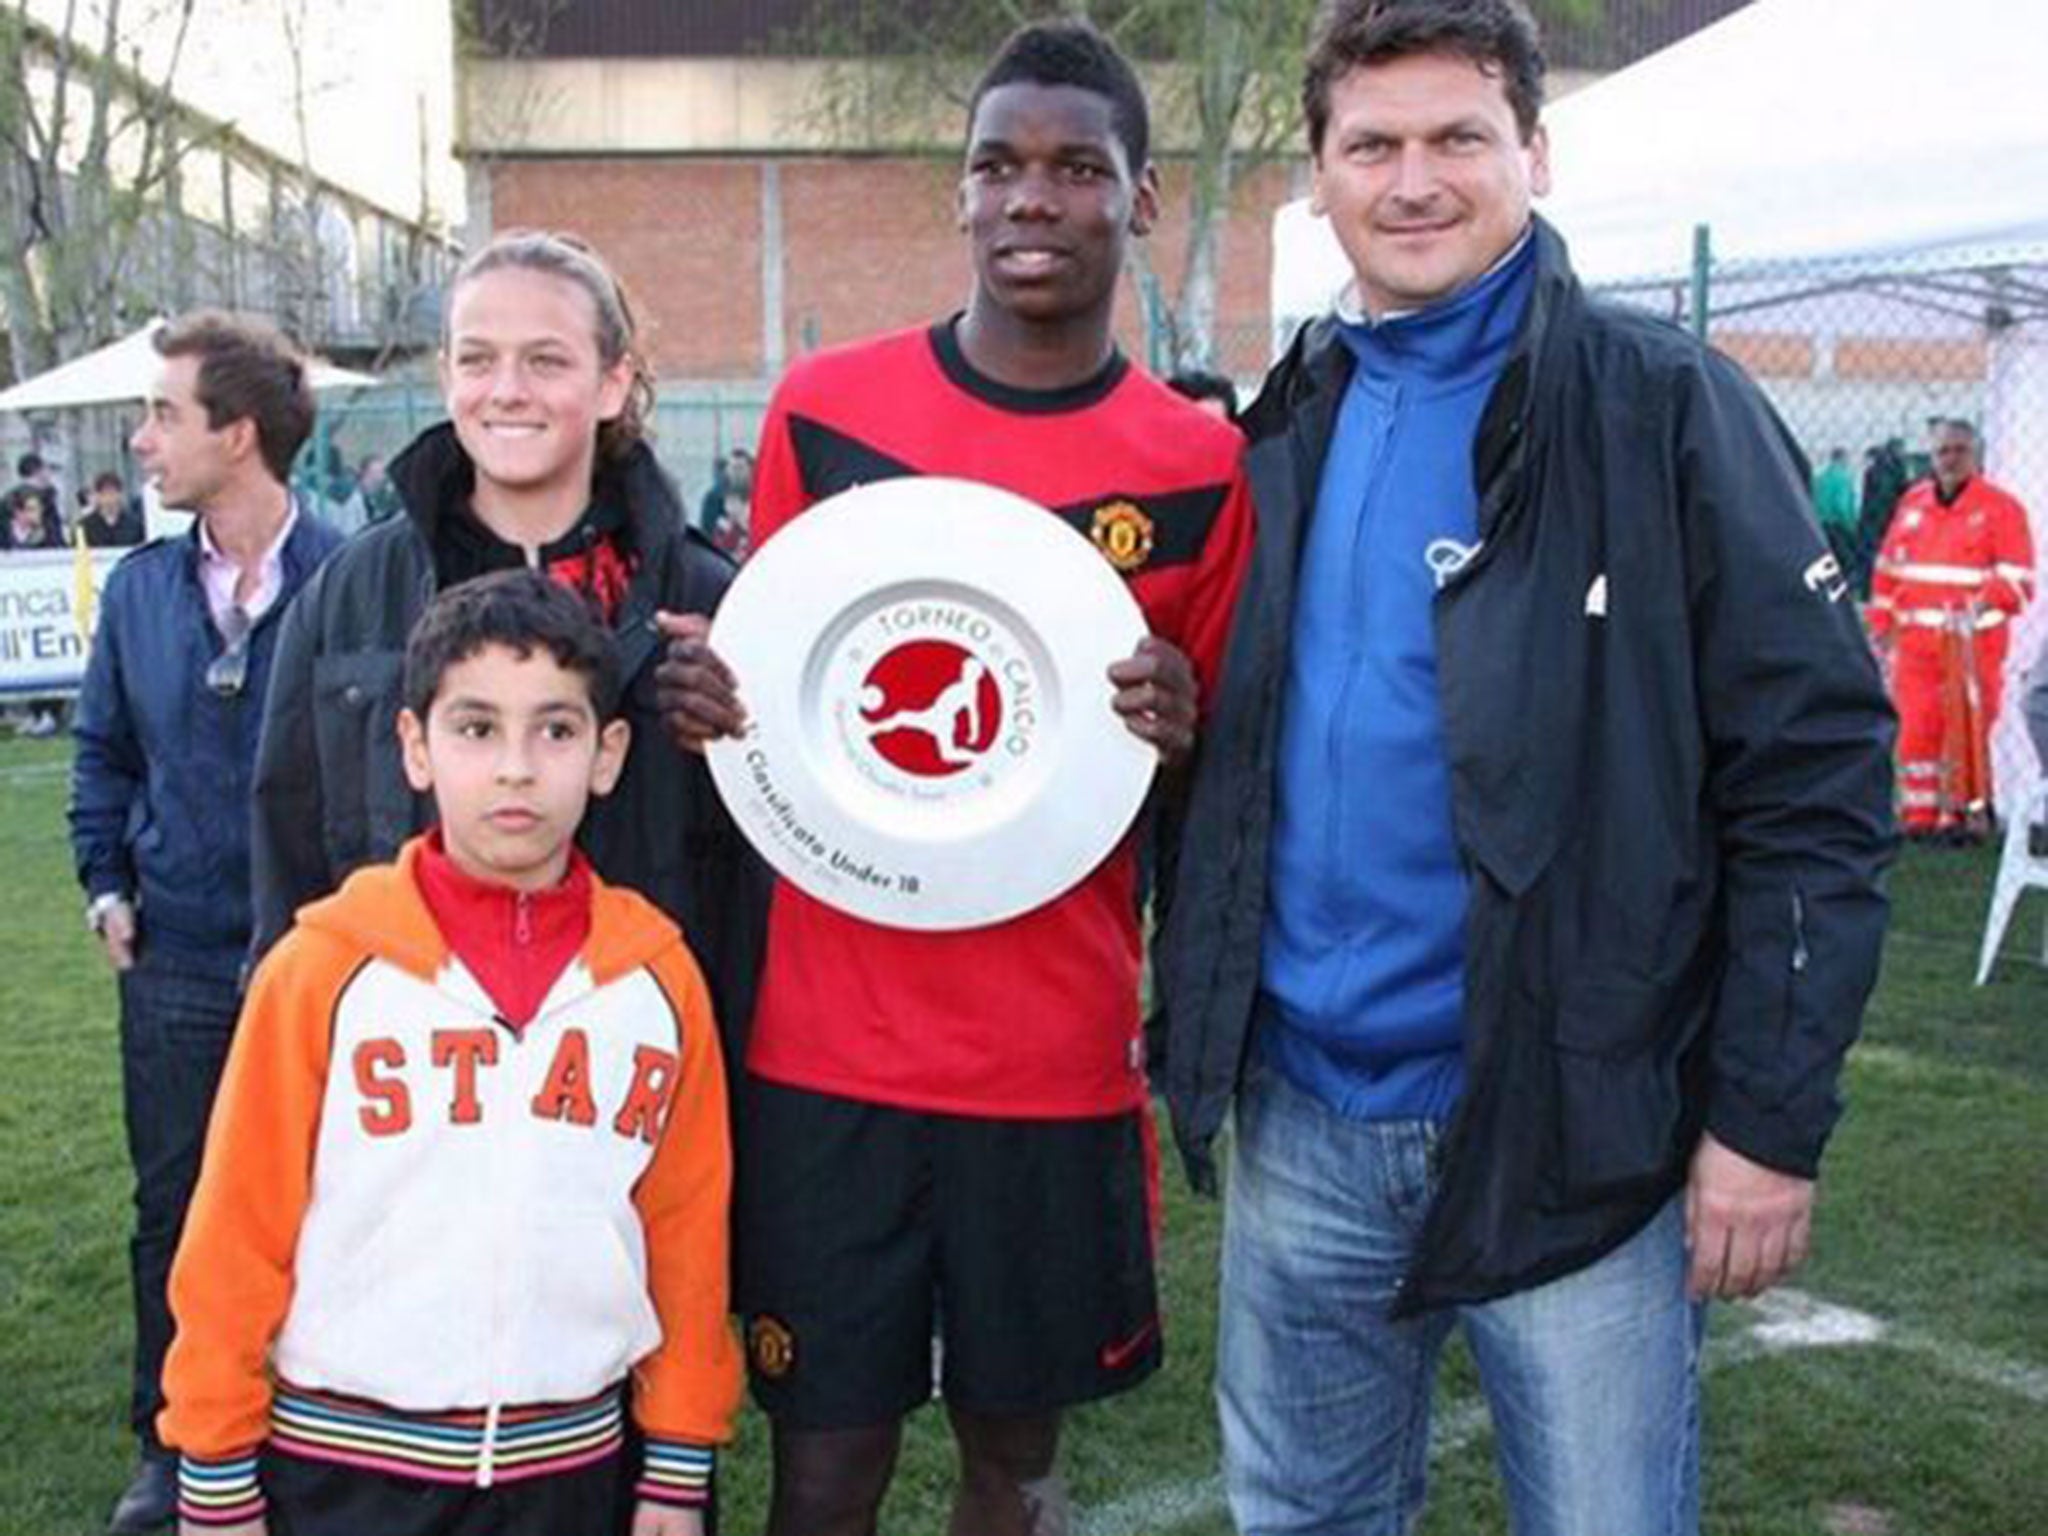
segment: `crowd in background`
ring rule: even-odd
[[[120,474],[105,470],[95,477],[89,492],[81,488],[67,516],[64,496],[52,467],[37,453],[27,452],[16,461],[17,482],[4,496],[4,520],[0,520],[0,553],[69,547],[79,535],[89,547],[124,547],[141,543],[145,535],[140,499],[129,492]]]
[[[1865,448],[1860,478],[1853,465],[1848,447],[1832,446],[1823,457],[1815,454],[1812,487],[1816,514],[1843,571],[1861,601],[1869,600],[1872,567],[1892,514],[1906,489],[1931,471],[1931,457],[1925,452],[1908,453],[1903,438],[1894,436]]]

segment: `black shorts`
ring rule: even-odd
[[[261,1458],[261,1480],[269,1506],[267,1517],[270,1536],[465,1536],[487,1532],[494,1536],[619,1536],[628,1529],[633,1506],[633,1482],[622,1457],[615,1454],[588,1466],[479,1489],[468,1484],[442,1484],[266,1449]]]
[[[949,1403],[989,1415],[1038,1415],[1128,1389],[1152,1373],[1162,1360],[1149,1211],[1155,1167],[1144,1110],[1083,1120],[995,1120],[911,1111],[803,1091],[749,1077],[745,1085],[737,1212],[737,1303],[745,1318],[749,1367],[757,1402],[783,1426],[800,1429],[860,1428],[899,1419],[933,1395],[933,1337],[941,1343],[941,1388]]]

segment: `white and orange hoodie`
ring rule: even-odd
[[[484,1487],[579,1466],[618,1450],[623,1433],[617,1384],[631,1373],[633,1413],[649,1442],[639,1496],[684,1505],[705,1498],[713,1445],[730,1437],[741,1366],[728,1321],[727,1213],[730,1167],[723,1075],[706,987],[677,930],[645,900],[587,877],[589,932],[524,1025],[515,1027],[444,938],[420,886],[421,860],[442,857],[417,838],[394,864],[359,870],[336,895],[309,906],[256,973],[231,1051],[170,1287],[178,1331],[166,1367],[162,1437],[181,1451],[181,1514],[199,1524],[233,1524],[262,1511],[255,1460],[258,1446],[405,1476]],[[483,886],[524,933],[527,897]]]

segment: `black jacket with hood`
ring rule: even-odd
[[[1434,623],[1455,835],[1469,878],[1464,1016],[1468,1089],[1446,1134],[1442,1181],[1402,1294],[1401,1311],[1499,1296],[1583,1267],[1631,1236],[1681,1185],[1701,1129],[1760,1164],[1810,1177],[1839,1112],[1838,1074],[1876,975],[1886,908],[1880,877],[1891,853],[1891,711],[1853,608],[1810,511],[1801,455],[1757,389],[1734,365],[1668,324],[1590,300],[1570,272],[1562,240],[1538,220],[1536,279],[1526,319],[1474,439],[1480,550],[1437,594]],[[1246,1062],[1259,983],[1280,718],[1299,554],[1351,361],[1332,320],[1300,335],[1245,417],[1258,540],[1195,780],[1157,967],[1167,1015],[1167,1089],[1178,1141],[1197,1185],[1213,1185],[1211,1147]]]
[[[357,866],[394,859],[402,842],[432,821],[432,799],[414,794],[405,779],[395,730],[407,633],[436,590],[441,520],[464,515],[474,473],[449,426],[424,432],[390,467],[407,514],[372,526],[341,547],[293,603],[280,637],[255,775],[255,951],[259,956],[285,931],[299,905],[331,892]],[[592,801],[578,840],[602,877],[647,896],[680,925],[709,982],[731,1060],[750,1010],[765,928],[768,873],[725,813],[702,759],[673,745],[656,708],[654,670],[663,650],[652,620],[656,610],[711,613],[733,576],[731,561],[683,523],[678,501],[649,449],[641,443],[619,464],[600,471],[594,501],[624,510],[626,535],[639,562],[612,628],[623,681],[622,711],[633,732],[627,763],[612,794]]]

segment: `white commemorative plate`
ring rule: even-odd
[[[733,671],[750,722],[744,736],[712,744],[708,765],[736,823],[777,873],[817,899],[870,922],[915,930],[956,930],[994,924],[1041,906],[1080,882],[1116,845],[1138,813],[1157,763],[1154,749],[1132,736],[1111,708],[1107,666],[1130,655],[1148,630],[1136,602],[1100,552],[1056,516],[1022,497],[977,482],[933,477],[881,481],[825,499],[780,530],[743,566],[716,615],[710,644]]]

